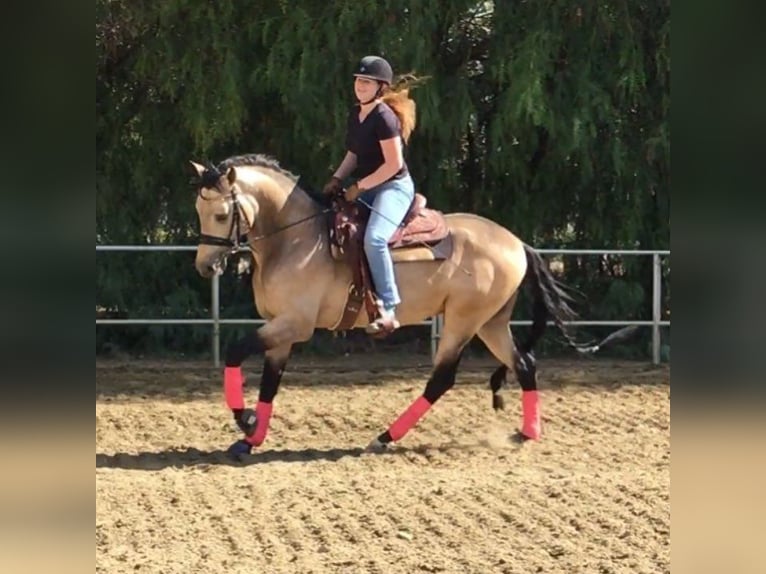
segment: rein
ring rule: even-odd
[[[307,216],[296,221],[288,224],[271,232],[254,237],[249,241],[253,242],[268,238],[280,232],[315,218],[327,214],[333,210],[330,208],[326,208],[316,213],[309,216]]]
[[[227,237],[222,237],[199,233],[198,240],[199,244],[227,247],[230,247],[230,254],[247,248],[250,243],[259,241],[270,237],[288,229],[331,212],[332,208],[325,208],[318,212],[290,223],[268,233],[259,235],[255,237],[248,239],[248,232],[252,227],[252,223],[248,221],[238,197],[236,186],[232,186],[230,195],[231,197],[233,213],[228,235]],[[248,229],[243,233],[241,229],[241,221],[243,216]]]

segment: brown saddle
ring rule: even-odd
[[[370,322],[374,321],[379,315],[374,286],[372,282],[368,264],[363,245],[366,227],[370,214],[369,208],[357,202],[349,202],[339,197],[335,201],[329,224],[331,251],[335,260],[344,262],[351,266],[352,277],[343,314],[332,330],[346,330],[354,326],[364,303]],[[400,226],[387,243],[396,262],[397,251],[414,250],[424,246],[429,248],[423,256],[417,255],[402,258],[402,260],[440,260],[450,258],[452,251],[452,238],[443,213],[426,207],[426,197],[416,193],[414,199]]]

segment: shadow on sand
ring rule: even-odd
[[[473,449],[483,445],[449,442],[442,445],[422,445],[410,448],[396,445],[378,452],[371,452],[361,447],[319,449],[315,448],[265,450],[234,458],[224,450],[205,451],[193,448],[181,449],[171,449],[155,452],[96,454],[96,467],[129,470],[143,470],[154,471],[169,468],[180,468],[216,466],[231,466],[238,467],[281,462],[296,462],[301,463],[319,461],[330,461],[334,462],[346,457],[357,458],[364,456],[400,456],[412,453],[428,456],[429,452],[437,451],[444,452],[458,450]],[[509,444],[521,445],[527,441],[517,432],[508,435]]]

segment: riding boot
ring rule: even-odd
[[[369,324],[367,326],[365,330],[368,334],[375,335],[389,334],[400,327],[400,324],[395,315],[395,311],[393,307],[385,307],[381,301],[377,299],[376,304],[378,311],[379,317]]]

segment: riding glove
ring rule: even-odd
[[[342,189],[342,184],[340,179],[333,176],[325,185],[323,188],[322,193],[327,196],[331,196],[336,195],[341,193]]]

